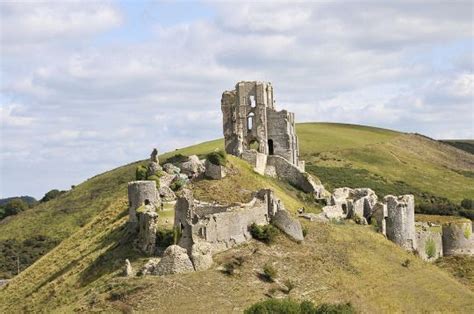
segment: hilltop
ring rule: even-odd
[[[134,179],[135,168],[144,161],[139,161],[93,177],[61,196],[2,222],[0,226],[0,241],[3,246],[16,247],[28,255],[37,243],[44,243],[44,250],[24,261],[29,264],[59,243],[55,248],[13,280],[8,287],[0,292],[0,300],[4,310],[19,310],[26,305],[30,310],[59,311],[101,309],[169,309],[179,303],[184,311],[197,306],[221,308],[225,311],[241,310],[253,302],[262,299],[272,287],[259,281],[254,272],[268,262],[273,261],[282,279],[294,278],[296,287],[290,296],[311,299],[318,302],[351,302],[360,310],[420,310],[424,309],[461,311],[472,307],[473,292],[445,272],[414,257],[369,228],[348,223],[340,225],[322,225],[307,223],[308,237],[303,246],[296,246],[282,236],[278,244],[270,247],[253,242],[220,254],[215,267],[205,272],[161,278],[138,278],[127,282],[117,276],[126,257],[137,267],[145,262],[123,239],[127,205],[126,194],[127,182]],[[307,123],[297,125],[302,159],[307,161],[307,170],[318,176],[328,189],[341,186],[370,187],[382,194],[414,193],[421,200],[440,200],[457,204],[464,198],[474,198],[474,156],[450,146],[422,136],[369,127],[338,124]],[[239,173],[218,183],[206,180],[196,183],[195,192],[200,199],[220,201],[232,194],[239,198],[247,192],[262,187],[272,187],[289,209],[293,211],[302,206],[316,212],[320,208],[305,201],[305,196],[288,184],[255,174],[245,162],[230,157],[232,167]],[[227,277],[216,268],[234,255],[253,256],[244,263],[239,278]],[[223,140],[214,140],[159,156],[161,161],[175,154],[205,154],[223,146]],[[12,262],[6,253],[1,265],[4,274],[10,271]],[[410,268],[401,266],[406,260],[410,260]]]

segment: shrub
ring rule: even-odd
[[[288,294],[295,288],[295,286],[294,282],[289,279],[285,280],[284,284],[286,288],[285,293]]]
[[[425,244],[425,252],[429,259],[430,258],[434,258],[436,254],[436,248],[435,243],[433,239],[428,239]]]
[[[278,233],[278,229],[277,229],[272,225],[258,225],[254,223],[250,226],[250,232],[253,238],[254,238],[267,244],[269,244],[273,243]]]
[[[65,191],[60,191],[56,189],[53,189],[46,193],[42,199],[41,198],[40,202],[46,202],[50,200],[54,199],[63,194],[67,192]]]
[[[172,182],[170,186],[171,190],[176,191],[177,191],[183,187],[186,183],[186,181],[184,179],[180,178]]]
[[[225,273],[227,275],[231,276],[235,274],[236,266],[236,265],[233,261],[226,263],[223,266],[223,273]]]
[[[306,237],[307,236],[309,231],[307,227],[305,227],[307,226],[303,227],[302,231],[303,235],[303,237]]]
[[[459,215],[469,219],[472,220],[474,220],[474,210],[460,210],[459,213]]]
[[[159,247],[167,247],[173,244],[174,244],[174,238],[175,238],[173,230],[158,230],[157,234],[156,235],[156,245]]]
[[[300,303],[294,300],[288,298],[279,300],[275,299],[272,299],[256,303],[248,308],[243,312],[246,314],[255,314],[270,313],[281,314],[285,313],[296,314],[321,314],[325,313],[334,314],[348,314],[355,313],[355,310],[350,303],[342,304],[322,304],[316,307],[311,301],[304,301]]]
[[[155,181],[156,182],[156,186],[158,190],[160,187],[160,179],[159,177],[155,175],[152,175],[148,177],[147,180]]]
[[[145,166],[141,165],[139,165],[136,169],[135,176],[136,180],[146,180],[147,178],[147,168]]]
[[[408,268],[411,262],[409,259],[405,259],[403,263],[401,264],[403,267]]]
[[[221,166],[225,166],[227,161],[227,155],[223,150],[219,150],[219,151],[212,152],[207,155],[207,157],[206,157],[209,162],[215,165]]]
[[[471,228],[472,227],[466,227],[464,230],[464,236],[466,239],[470,239],[472,233]]]
[[[277,271],[273,266],[269,264],[265,264],[263,268],[262,278],[270,282],[274,282],[276,277],[277,277]]]
[[[470,199],[463,199],[461,202],[461,207],[465,209],[472,210],[474,210],[474,200]]]
[[[169,163],[176,164],[188,161],[189,159],[188,157],[182,154],[175,154],[175,155],[167,159],[166,160],[164,163]]]
[[[16,198],[11,200],[3,207],[4,209],[4,217],[8,216],[15,215],[27,209],[28,209],[28,204],[20,198]]]

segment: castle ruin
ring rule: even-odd
[[[225,143],[225,149],[227,153],[240,157],[247,150],[254,149],[258,152],[265,155],[270,156],[274,155],[282,157],[292,164],[304,171],[304,166],[299,160],[299,151],[298,140],[295,130],[295,122],[294,113],[284,110],[276,111],[272,85],[268,82],[248,81],[242,81],[237,83],[234,90],[224,92],[221,101],[221,107],[223,114],[223,123]]]

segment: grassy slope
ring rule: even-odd
[[[113,245],[115,239],[121,238],[119,226],[123,224],[124,218],[116,218],[124,211],[126,195],[126,182],[133,179],[136,162],[92,178],[56,200],[49,202],[0,224],[0,240],[9,238],[26,239],[38,234],[47,235],[59,240],[69,238],[29,269],[20,275],[0,297],[0,301],[10,298],[17,301],[27,296],[32,304],[39,306],[38,300],[43,300],[47,293],[58,296],[58,304],[64,302],[78,305],[77,300],[71,300],[65,295],[81,287],[77,282],[77,277],[91,272],[89,265],[100,256],[110,257],[115,255],[129,257],[134,255],[126,252],[116,252],[108,247]],[[472,159],[445,145],[437,146],[427,139],[386,130],[358,126],[329,124],[299,124],[298,128],[303,158],[338,171],[342,169],[368,169],[372,175],[386,176],[387,186],[398,179],[427,191],[451,198],[456,201],[465,197],[473,197],[474,179],[460,174],[459,171],[472,171]],[[266,181],[252,173],[253,178],[230,181],[222,186],[229,190],[235,184],[249,184],[249,189],[268,185],[280,190],[280,194],[287,206],[293,209],[301,205],[295,197],[296,193],[280,183],[270,180]],[[193,153],[202,154],[223,146],[221,140],[216,140],[173,152],[187,154]],[[203,199],[212,195],[220,196],[214,191],[221,191],[210,183],[197,188]],[[105,282],[120,265],[110,266],[111,260],[105,264],[111,270],[97,276],[97,283]],[[438,180],[448,177],[450,185],[445,187],[437,184]],[[97,225],[91,231],[88,223],[93,219]],[[418,148],[421,144],[422,151],[426,148],[431,154],[423,155]],[[47,279],[56,279],[48,283],[42,281]],[[103,243],[105,239],[110,239],[107,246]],[[88,240],[83,240],[87,234]],[[53,301],[49,306],[55,306]]]
[[[324,184],[338,186],[339,181],[334,174],[347,172],[348,177],[356,170],[364,170],[363,176],[370,177],[370,181],[377,179],[383,182],[381,188],[396,191],[396,186],[401,184],[423,192],[428,192],[437,196],[445,197],[458,204],[464,198],[474,198],[474,156],[452,147],[419,135],[405,134],[382,129],[377,129],[361,126],[318,123],[306,123],[297,125],[297,130],[300,140],[302,158],[310,164],[314,164],[321,168],[314,168],[313,173],[320,176]],[[324,176],[324,170],[333,170],[328,176]],[[347,177],[348,183],[352,183],[352,179]]]
[[[290,293],[293,298],[310,299],[316,302],[351,302],[361,311],[431,310],[450,311],[474,310],[473,293],[437,267],[430,265],[407,253],[375,232],[368,226],[359,226],[349,223],[342,225],[327,225],[303,221],[309,231],[308,237],[303,245],[296,245],[283,236],[279,237],[278,244],[269,247],[256,242],[217,255],[215,267],[205,272],[157,278],[137,278],[125,280],[119,276],[124,258],[129,258],[136,270],[148,259],[137,255],[127,240],[125,229],[127,201],[125,194],[115,199],[90,222],[13,280],[0,294],[0,312],[24,310],[50,312],[67,312],[75,310],[157,310],[161,312],[202,312],[213,308],[223,312],[240,311],[252,303],[265,297],[277,285],[259,281],[257,274],[266,263],[271,263],[278,271],[280,283],[290,277],[297,287]],[[238,183],[243,190],[258,188],[260,184],[273,187],[291,209],[304,205],[295,196],[293,191],[286,185],[253,173],[246,164],[232,157],[230,163],[235,172],[227,181]],[[228,261],[234,255],[248,256],[238,277],[227,277],[218,270],[218,266]],[[202,198],[210,200],[222,197],[227,192],[216,192],[211,185],[216,181],[204,180],[195,184],[195,188]],[[408,269],[401,265],[407,258],[411,261]]]
[[[442,142],[455,147],[459,149],[463,150],[472,154],[474,154],[474,140],[441,140],[441,142]]]

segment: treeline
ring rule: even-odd
[[[62,191],[55,189],[49,191],[38,201],[34,198],[29,196],[13,197],[0,200],[0,220],[10,216],[16,215],[24,211],[37,205],[37,204],[47,202],[58,197],[68,191]]]

